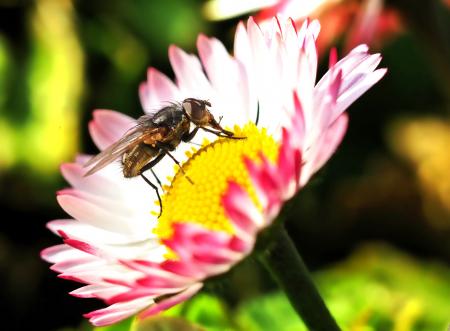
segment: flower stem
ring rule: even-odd
[[[327,308],[315,285],[307,268],[289,236],[283,226],[279,226],[273,229],[275,233],[272,232],[273,240],[269,246],[260,256],[262,262],[287,295],[293,307],[300,316],[310,331],[340,331],[339,327]]]

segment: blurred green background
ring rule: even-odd
[[[450,170],[450,8],[447,1],[392,0],[384,2],[385,10],[394,10],[396,29],[371,42],[374,49],[383,53],[382,65],[389,68],[388,75],[350,108],[350,126],[344,141],[336,154],[289,206],[287,227],[308,265],[316,272],[318,282],[338,320],[350,330],[443,330],[450,319]],[[204,2],[198,0],[136,1],[0,0],[0,201],[3,214],[0,227],[0,305],[2,330],[61,330],[65,328],[88,328],[80,314],[103,305],[98,302],[73,298],[67,294],[77,284],[58,279],[39,258],[39,250],[59,242],[44,226],[48,220],[66,217],[55,201],[55,191],[67,186],[59,172],[59,164],[72,161],[77,153],[95,153],[96,149],[88,136],[87,125],[94,108],[113,109],[137,117],[142,113],[137,94],[138,83],[146,79],[146,68],[152,66],[173,77],[167,56],[168,45],[175,44],[194,54],[196,38],[200,32],[218,37],[231,52],[235,24],[245,15],[222,21],[208,21],[202,10]],[[235,330],[282,330],[278,323],[289,315],[285,330],[304,330],[283,297],[273,292],[277,287],[250,257],[229,274],[208,285],[197,301],[214,300],[228,308],[220,309],[203,327]],[[327,54],[331,43],[344,55],[350,31],[341,21],[342,33],[332,35],[331,41],[321,43],[322,74],[326,68]],[[333,31],[327,25],[331,18],[318,13],[324,36]],[[272,329],[260,328],[261,318],[254,315],[271,316]],[[202,325],[202,320],[185,310],[179,314]],[[342,2],[357,9],[361,1]],[[330,7],[328,11],[338,15],[338,9]]]

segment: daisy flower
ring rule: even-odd
[[[154,68],[149,68],[147,81],[140,86],[140,98],[145,112],[151,112],[172,101],[196,98],[211,101],[211,111],[217,119],[222,116],[221,125],[246,139],[237,140],[217,137],[200,130],[193,140],[196,145],[181,143],[173,154],[182,164],[184,175],[169,157],[164,158],[153,168],[162,182],[162,216],[158,219],[159,207],[154,190],[139,177],[124,179],[119,160],[86,178],[83,165],[90,157],[81,155],[74,163],[61,165],[62,174],[72,187],[57,193],[57,201],[73,219],[50,221],[48,228],[63,239],[63,244],[44,249],[41,257],[53,264],[51,268],[63,278],[86,284],[70,293],[76,297],[101,299],[109,306],[86,315],[95,326],[111,324],[138,313],[140,317],[150,316],[187,299],[199,291],[207,278],[225,272],[252,252],[258,233],[273,222],[285,202],[290,199],[331,156],[343,138],[347,125],[345,109],[386,74],[386,69],[376,69],[381,59],[379,54],[369,55],[367,46],[361,44],[338,62],[336,52],[331,52],[328,72],[316,83],[317,61],[316,41],[320,28],[319,21],[307,21],[298,29],[292,20],[273,19],[271,27],[260,28],[251,17],[246,24],[240,23],[235,34],[234,55],[230,55],[219,40],[200,35],[197,42],[199,57],[189,54],[174,46],[169,48],[169,58],[176,77],[175,83]],[[96,110],[89,126],[91,136],[101,151],[119,139],[137,120],[109,110]]]

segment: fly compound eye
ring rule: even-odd
[[[196,99],[190,98],[183,101],[182,105],[185,111],[191,120],[192,122],[200,124],[204,121],[208,114],[208,112],[206,108],[207,103],[204,101]]]

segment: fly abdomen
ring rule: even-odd
[[[141,175],[141,169],[155,157],[158,153],[158,149],[149,146],[142,143],[132,148],[129,152],[124,153],[122,158],[123,172],[124,177],[129,178],[135,177]]]

